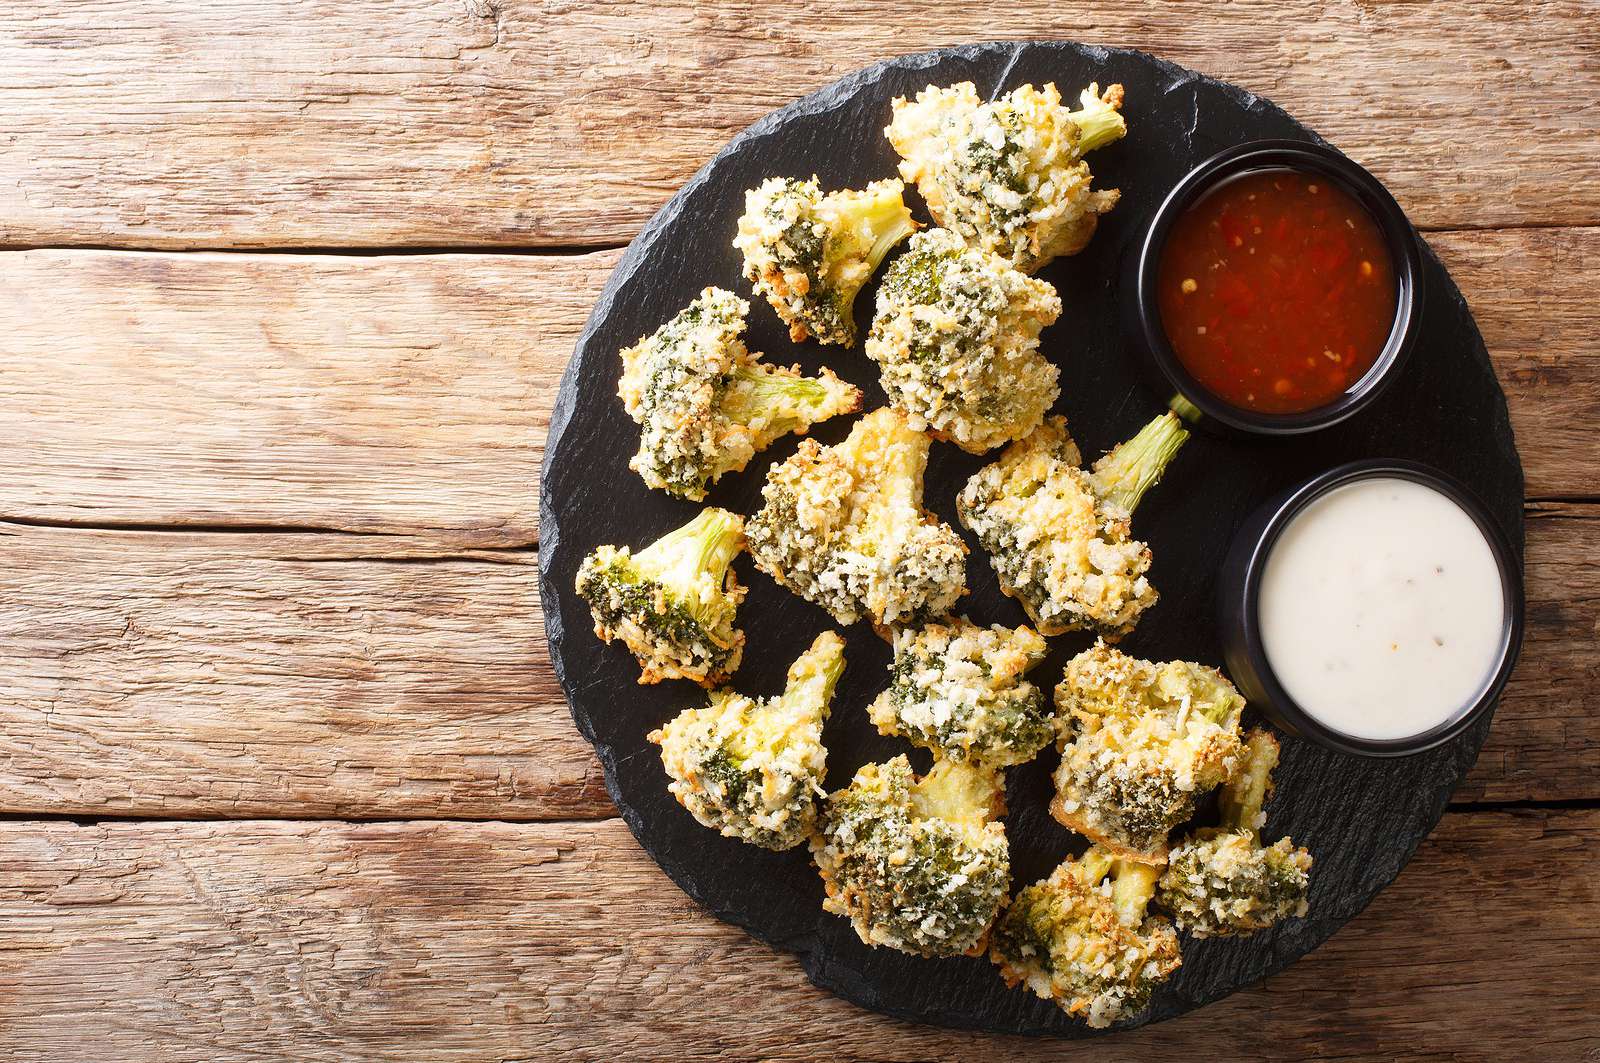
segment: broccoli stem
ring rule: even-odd
[[[844,666],[843,641],[833,632],[825,632],[818,636],[810,648],[792,664],[787,673],[785,690],[780,699],[787,704],[816,710],[819,715],[824,715]]]
[[[852,301],[856,291],[877,269],[882,260],[894,246],[911,234],[916,226],[905,203],[899,182],[879,182],[860,192],[835,193],[839,200],[834,239],[829,240],[825,270],[832,285],[848,280],[844,301]],[[854,263],[857,258],[865,261],[867,267],[863,271]],[[848,279],[838,275],[847,268],[850,273]]]
[[[888,252],[914,231],[915,223],[899,198],[895,198],[875,207],[867,219],[873,235],[873,242],[863,255],[868,265],[867,276],[875,272]]]
[[[758,419],[766,419],[771,430],[781,433],[812,423],[825,413],[830,392],[822,380],[778,371],[761,363],[748,363],[735,366],[721,401],[722,412],[739,424],[748,425]]]
[[[1103,97],[1099,94],[1097,85],[1092,85],[1080,95],[1081,110],[1069,112],[1069,116],[1078,127],[1080,134],[1077,149],[1080,155],[1111,143],[1125,135],[1126,123],[1119,111],[1122,95],[1121,86],[1111,86]]]
[[[1191,423],[1198,422],[1202,415],[1200,410],[1189,400],[1181,394],[1174,394],[1168,403],[1169,407],[1184,420]]]
[[[1175,413],[1168,411],[1152,420],[1133,437],[1115,448],[1094,463],[1090,473],[1091,484],[1097,496],[1105,503],[1131,514],[1149,488],[1159,481],[1166,467],[1188,439],[1189,434]]]
[[[723,509],[712,507],[703,510],[687,524],[661,537],[635,557],[640,568],[658,573],[663,583],[678,586],[690,586],[701,572],[709,573],[720,587],[729,566],[744,544],[743,521],[739,516]]]
[[[1250,832],[1258,841],[1262,807],[1270,786],[1270,776],[1277,763],[1279,752],[1278,742],[1266,731],[1258,729],[1251,732],[1246,739],[1243,764],[1223,785],[1219,800],[1223,827],[1230,830]]]
[[[1119,859],[1111,866],[1113,901],[1120,919],[1125,923],[1136,926],[1143,921],[1147,904],[1154,895],[1163,867],[1137,861]]]
[[[1085,884],[1092,887],[1097,885],[1110,871],[1116,860],[1109,852],[1094,845],[1079,858],[1079,863]]]

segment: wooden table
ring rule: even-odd
[[[990,1058],[1600,1059],[1600,717],[1595,713],[1600,625],[1600,5],[1584,2],[1403,4],[1301,0],[1118,6],[1020,0],[998,8],[944,1],[916,6],[536,0],[61,1],[0,10],[0,1060],[78,1061]],[[1063,36],[1141,47],[1271,96],[1385,179],[1467,293],[1505,386],[1527,473],[1529,640],[1485,751],[1443,822],[1396,884],[1333,941],[1280,976],[1176,1022],[1084,1046],[992,1039],[889,1021],[812,990],[795,963],[697,911],[640,852],[606,799],[596,760],[573,728],[547,662],[536,591],[536,477],[557,377],[620,245],[728,137],[764,112],[877,58],[958,40]]]

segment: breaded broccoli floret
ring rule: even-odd
[[[1061,302],[1051,284],[1023,275],[998,256],[965,246],[959,236],[946,229],[931,229],[913,236],[907,253],[891,264],[877,293],[877,310],[864,350],[880,367],[881,383],[891,405],[906,412],[914,428],[923,427],[973,453],[981,453],[1036,429],[1059,393],[1059,369],[1039,353],[1039,334],[1061,313]]]
[[[1055,257],[1076,254],[1089,242],[1099,218],[1118,202],[1117,190],[1091,191],[1091,172],[1082,155],[1123,137],[1127,127],[1120,113],[1123,86],[1113,84],[1102,94],[1094,83],[1080,95],[1080,110],[1069,112],[1053,82],[1041,90],[1027,84],[992,102],[981,102],[971,82],[963,82],[947,88],[926,87],[912,103],[897,97],[886,135],[903,160],[898,167],[903,178],[917,187],[937,223],[956,232],[972,246],[998,254],[1030,274]]]
[[[634,555],[627,546],[602,545],[582,561],[576,581],[576,591],[591,607],[597,636],[607,642],[619,637],[641,662],[640,684],[653,684],[665,678],[686,678],[710,688],[726,681],[739,665],[746,636],[734,628],[736,610],[746,593],[729,566],[745,542],[741,517],[723,509],[707,508],[689,522]]]
[[[891,249],[916,228],[902,197],[904,186],[899,180],[880,180],[859,191],[843,190],[822,194],[816,176],[807,181],[774,176],[746,194],[746,208],[733,245],[744,254],[745,276],[790,328],[791,339],[798,342],[812,335],[820,342],[853,346],[857,337],[852,308],[856,295]]]
[[[812,853],[826,888],[824,910],[849,917],[862,942],[931,957],[981,953],[988,930],[1009,889],[1009,848],[1000,817],[1004,812],[1004,786],[997,769],[937,760],[928,775],[918,779],[903,754],[885,763],[864,765],[849,786],[832,794],[824,810],[822,831],[811,839]]]
[[[946,613],[965,589],[965,545],[955,531],[922,510],[923,477],[930,444],[927,436],[910,428],[900,413],[882,408],[862,418],[842,444],[825,448],[809,438],[789,460],[770,469],[764,491],[765,505],[748,523],[749,546],[757,567],[795,593],[829,611],[843,625],[868,616],[875,625],[902,624]]]
[[[753,699],[727,688],[711,693],[709,706],[685,710],[663,727],[650,733],[648,739],[661,746],[663,766],[672,780],[668,789],[703,825],[767,849],[784,850],[802,843],[816,827],[815,796],[823,794],[826,754],[821,737],[832,694],[844,666],[843,641],[836,633],[824,632],[789,669],[785,693],[773,699]]]
[[[1045,658],[1046,642],[1030,628],[983,627],[963,618],[953,618],[895,631],[891,685],[869,706],[869,715],[882,734],[899,736],[954,761],[976,760],[1000,767],[1027,762],[1057,736],[1046,694],[1023,676]]]
[[[742,470],[756,453],[790,432],[804,433],[812,424],[860,408],[860,392],[825,368],[817,379],[759,361],[762,355],[749,352],[741,339],[749,303],[722,289],[706,288],[697,299],[654,333],[621,352],[623,370],[618,390],[631,417],[642,426],[640,449],[629,463],[649,485],[697,502],[705,497],[707,486],[726,473]]]
[[[1097,846],[1078,859],[1065,861],[1047,878],[1022,890],[992,929],[989,954],[1009,987],[1022,983],[1043,999],[1052,1000],[1068,1014],[1085,1018],[1089,1026],[1099,1029],[1136,1015],[1147,1006],[1155,988],[1182,964],[1177,934],[1166,919],[1145,914],[1160,870],[1157,866],[1119,859]]]
[[[1088,470],[1080,469],[1081,455],[1061,417],[1052,417],[1026,438],[1008,447],[997,462],[976,472],[958,497],[958,516],[988,551],[1003,592],[1019,600],[1042,634],[1055,635],[1076,629],[1091,629],[1113,643],[1134,629],[1140,616],[1159,597],[1146,576],[1152,557],[1146,544],[1129,538],[1131,512],[1189,437],[1176,415],[1169,412],[1151,421],[1136,436],[1109,452]]]
[[[1268,847],[1261,844],[1262,806],[1271,788],[1270,775],[1280,755],[1277,740],[1259,728],[1247,736],[1243,761],[1221,789],[1221,826],[1196,832],[1173,849],[1169,866],[1161,878],[1156,903],[1174,915],[1180,928],[1200,937],[1253,933],[1288,917],[1306,915],[1311,856],[1306,849],[1294,847],[1287,836]]]
[[[1054,695],[1063,720],[1062,759],[1054,777],[1057,791],[1049,810],[1058,821],[1121,856],[1158,862],[1166,860],[1168,833],[1192,815],[1199,799],[1226,779],[1240,755],[1239,720],[1245,701],[1218,670],[1188,662],[1153,663],[1127,656],[1101,642],[1072,659]]]

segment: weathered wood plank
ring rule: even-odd
[[[454,545],[517,545],[536,539],[536,483],[543,438],[561,369],[616,256],[613,252],[576,256],[439,255],[372,259],[336,256],[31,251],[0,253],[0,407],[13,415],[0,417],[0,517],[68,523],[280,525],[419,534]],[[1430,238],[1467,293],[1506,387],[1532,494],[1562,497],[1600,492],[1590,428],[1600,410],[1600,313],[1592,293],[1600,228],[1441,233]]]
[[[1595,652],[1600,632],[1600,505],[1544,504],[1531,508],[1526,526],[1528,548],[1525,568],[1527,624],[1521,660],[1496,712],[1494,726],[1474,768],[1452,799],[1459,802],[1519,800],[1594,799],[1600,796],[1600,714],[1593,712],[1591,690],[1600,689],[1600,659]]]
[[[0,825],[0,1056],[65,1063],[208,1063],[252,1059],[429,1061],[594,1059],[785,1060],[981,1058],[1061,1059],[1059,1042],[991,1038],[897,1022],[855,1008],[808,986],[796,962],[697,911],[640,852],[617,819],[591,824],[448,824],[166,823],[99,825],[17,822]],[[1274,979],[1177,1021],[1079,1048],[1096,1061],[1137,1061],[1223,1044],[1229,1059],[1482,1061],[1530,1057],[1580,1061],[1600,1050],[1597,892],[1593,869],[1600,856],[1600,812],[1450,815],[1397,882],[1331,942]]]
[[[464,816],[534,819],[609,814],[598,764],[574,728],[551,671],[539,610],[536,566],[531,551],[443,555],[405,539],[332,535],[164,534],[0,527],[0,809],[169,816]]]
[[[241,816],[450,817],[522,820],[613,815],[593,754],[573,726],[547,660],[531,551],[479,551],[443,556],[432,543],[401,537],[111,532],[0,526],[0,813],[228,817]],[[1600,685],[1593,647],[1600,620],[1600,506],[1551,506],[1529,523],[1529,631],[1523,661],[1503,702],[1490,740],[1457,800],[1600,799],[1600,718],[1584,709],[1585,694]]]
[[[354,257],[33,251],[0,253],[0,415],[0,515],[52,521],[312,526],[364,532],[423,532],[445,541],[493,545],[529,544],[536,538],[538,468],[559,374],[615,255]]]
[[[1569,230],[1428,233],[1427,238],[1467,300],[1490,353],[1507,400],[1530,497],[1600,497],[1600,448],[1593,432],[1600,423],[1600,304],[1592,296],[1600,280],[1600,228]]]
[[[169,4],[156,0],[67,0],[0,11],[0,242],[136,246],[569,245],[622,242],[733,134],[765,112],[879,58],[967,40],[1064,37],[1140,47],[1271,97],[1380,174],[1418,221],[1431,228],[1600,222],[1598,22],[1585,0],[1529,3],[1351,4],[1306,0],[1116,6],[1024,0],[999,8],[932,0],[907,19],[841,0],[756,8],[729,0],[579,4],[505,0],[423,5],[397,0]]]

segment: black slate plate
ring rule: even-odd
[[[1070,100],[1090,81],[1125,84],[1129,137],[1092,157],[1098,187],[1121,187],[1124,198],[1085,252],[1041,272],[1061,292],[1065,313],[1044,335],[1043,350],[1062,366],[1062,411],[1087,455],[1110,447],[1160,410],[1119,351],[1115,322],[1116,266],[1165,193],[1192,165],[1224,147],[1256,138],[1318,139],[1281,110],[1256,96],[1136,52],[1057,43],[976,45],[905,57],[869,68],[766,117],[736,138],[657,215],[626,252],[596,306],[561,384],[544,466],[540,544],[543,602],[552,656],[579,729],[596,746],[611,794],[641,845],[687,893],[714,914],[797,956],[813,982],[863,1006],[913,1020],[1002,1032],[1083,1036],[1093,1032],[1023,990],[1007,991],[987,959],[923,960],[862,946],[844,919],[820,912],[821,885],[803,849],[777,855],[722,838],[697,824],[669,797],[658,755],[643,736],[697,699],[697,689],[682,681],[638,687],[636,664],[624,647],[601,645],[572,583],[581,558],[599,543],[642,545],[688,519],[699,507],[647,489],[627,465],[638,435],[615,395],[619,348],[654,330],[709,283],[748,295],[731,242],[745,190],[769,175],[819,176],[828,189],[895,175],[895,157],[882,134],[893,96],[970,79],[984,95],[1054,80]],[[1213,574],[1238,522],[1267,495],[1334,464],[1366,457],[1406,457],[1436,465],[1477,489],[1521,552],[1522,476],[1502,395],[1465,302],[1435,257],[1425,253],[1423,331],[1405,376],[1369,411],[1327,432],[1286,442],[1228,442],[1197,434],[1137,515],[1135,532],[1153,544],[1153,578],[1164,596],[1123,646],[1139,656],[1221,662],[1212,622]],[[1279,970],[1326,939],[1393,879],[1438,818],[1487,734],[1489,719],[1445,748],[1399,761],[1362,761],[1286,739],[1268,836],[1289,833],[1316,856],[1309,916],[1247,939],[1185,942],[1183,966],[1141,1021],[1169,1019]],[[779,589],[742,557],[735,569],[751,590],[739,616],[750,641],[735,686],[754,696],[778,691],[788,664],[830,620],[822,611]],[[890,651],[865,625],[847,630],[847,666],[826,732],[831,788],[844,784],[861,764],[910,750],[905,743],[877,735],[863,708],[886,682]],[[1035,880],[1085,844],[1046,814],[1053,753],[1011,772],[1008,818],[1015,888]],[[826,364],[865,389],[868,410],[882,404],[874,367],[860,352],[791,344],[771,309],[753,297],[748,343],[777,363]],[[953,496],[983,460],[936,443],[927,480],[927,505],[956,527]],[[965,611],[979,622],[1021,623],[1021,609],[999,593],[986,556],[973,544]],[[793,452],[790,438],[717,486],[708,502],[751,514],[768,466]],[[1034,677],[1052,687],[1064,660],[1090,640],[1067,635]],[[826,444],[846,435],[849,418],[822,425],[816,434]],[[871,317],[872,288],[856,304],[863,326]]]

